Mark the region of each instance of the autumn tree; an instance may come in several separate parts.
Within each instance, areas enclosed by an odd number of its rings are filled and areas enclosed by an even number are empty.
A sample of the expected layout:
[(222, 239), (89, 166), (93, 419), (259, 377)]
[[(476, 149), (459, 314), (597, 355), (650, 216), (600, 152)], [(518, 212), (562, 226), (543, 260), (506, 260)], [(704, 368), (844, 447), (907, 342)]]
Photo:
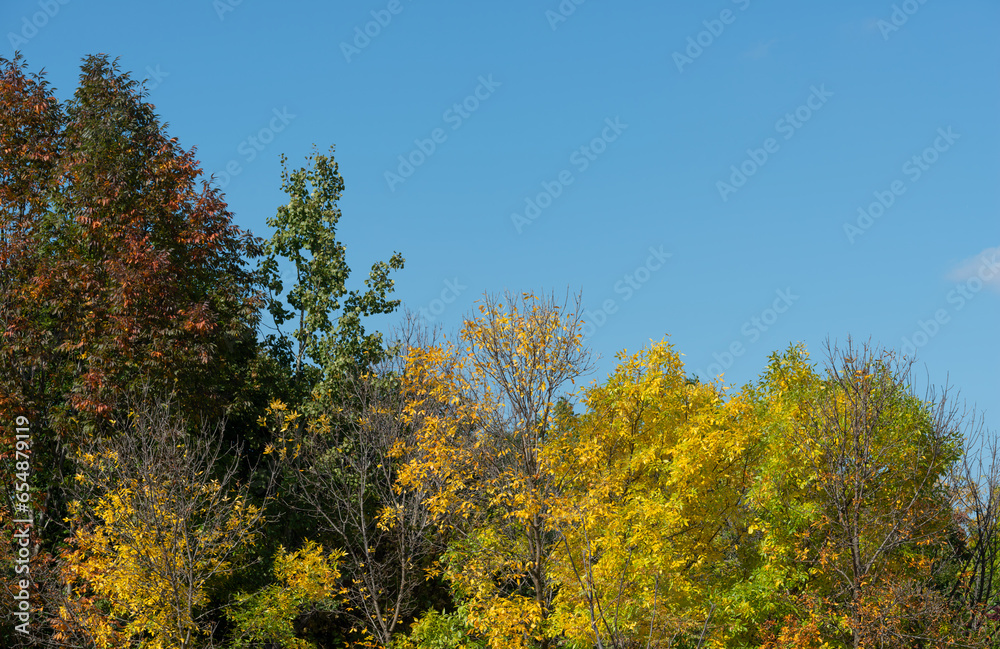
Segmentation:
[(253, 276), (244, 266), (246, 258), (259, 254), (258, 242), (235, 226), (219, 191), (203, 180), (193, 153), (166, 135), (151, 106), (143, 100), (141, 86), (103, 55), (84, 60), (79, 88), (66, 106), (67, 118), (49, 217), (43, 221), (37, 250), (48, 266), (34, 281), (43, 301), (61, 325), (49, 328), (53, 347), (69, 354), (72, 363), (67, 412), (101, 415), (109, 412), (117, 392), (148, 382), (175, 390), (186, 407), (224, 404), (218, 378), (228, 374), (227, 363), (237, 344), (251, 342), (260, 303)]
[(209, 584), (234, 570), (234, 564), (262, 532), (263, 508), (253, 505), (246, 486), (237, 483), (238, 449), (224, 449), (219, 429), (205, 428), (193, 436), (170, 402), (148, 397), (121, 414), (115, 435), (90, 441), (81, 451), (80, 472), (75, 476), (80, 500), (73, 501), (74, 531), (63, 557), (63, 578), (68, 595), (59, 602), (57, 619), (51, 621), (57, 641), (80, 638), (98, 647), (140, 646), (167, 649), (199, 646), (212, 631)]
[[(3, 469), (3, 503), (0, 507), (0, 531), (7, 540), (18, 530), (11, 521), (25, 518), (25, 512), (15, 512), (14, 478), (18, 461), (30, 456), (36, 472), (32, 477), (32, 483), (45, 473), (39, 471), (38, 462), (47, 456), (44, 448), (32, 448), (38, 437), (16, 444), (14, 422), (19, 420), (37, 428), (38, 385), (43, 385), (47, 360), (55, 354), (45, 346), (46, 331), (37, 321), (41, 313), (30, 284), (41, 262), (37, 254), (35, 242), (40, 222), (48, 207), (48, 197), (61, 144), (61, 130), (65, 115), (43, 75), (27, 74), (25, 64), (18, 54), (11, 60), (0, 59), (0, 412), (8, 423), (0, 431), (0, 465)], [(0, 603), (12, 611), (13, 595), (21, 591), (17, 586), (25, 575), (13, 573), (16, 548), (6, 542), (0, 546), (0, 559), (5, 567)], [(41, 576), (46, 558), (34, 554), (38, 540), (37, 531), (30, 540), (35, 579)], [(0, 644), (14, 645), (21, 634), (15, 632), (12, 625), (6, 625), (0, 633)], [(34, 490), (26, 504), (36, 511), (44, 498)], [(32, 606), (41, 604), (33, 597)]]
[(620, 353), (618, 366), (605, 382), (586, 391), (583, 414), (563, 417), (546, 440), (543, 459), (557, 495), (550, 506), (550, 523), (560, 539), (550, 569), (550, 578), (559, 584), (556, 621), (563, 634), (576, 643), (604, 648), (694, 646), (722, 639), (726, 588), (737, 578), (731, 564), (748, 523), (740, 506), (753, 476), (748, 468), (758, 437), (753, 420), (746, 417), (738, 401), (724, 401), (718, 386), (687, 381), (679, 354), (664, 341), (631, 355)]
[(757, 476), (744, 501), (752, 521), (745, 560), (746, 584), (735, 591), (744, 605), (738, 623), (744, 630), (744, 639), (771, 647), (814, 646), (860, 647), (865, 646), (988, 646), (982, 633), (968, 633), (970, 614), (984, 609), (969, 609), (948, 598), (955, 574), (955, 548), (964, 545), (968, 532), (959, 524), (954, 471), (963, 453), (959, 419), (945, 396), (918, 398), (912, 389), (911, 363), (891, 352), (849, 342), (845, 348), (829, 347), (824, 369), (816, 369), (801, 346), (773, 356), (761, 381), (742, 390), (760, 420), (762, 440)]
[(39, 314), (30, 284), (41, 262), (37, 250), (37, 239), (42, 221), (49, 208), (49, 196), (62, 143), (63, 108), (55, 98), (44, 76), (26, 74), (26, 64), (17, 54), (13, 60), (0, 59), (0, 164), (0, 295), (0, 333), (4, 339), (0, 351), (5, 369), (0, 397), (0, 408), (7, 413), (28, 414), (32, 391), (30, 386), (36, 383), (45, 364), (44, 358), (39, 358), (44, 332), (40, 326), (29, 326)]
[(244, 262), (260, 253), (259, 242), (235, 226), (219, 191), (203, 180), (193, 150), (185, 150), (166, 133), (138, 83), (104, 55), (85, 58), (75, 96), (62, 105), (52, 97), (43, 77), (27, 77), (20, 59), (1, 62), (0, 174), (4, 175), (0, 199), (1, 264), (0, 307), (5, 361), (0, 368), (0, 402), (23, 411), (35, 425), (34, 452), (40, 528), (50, 546), (62, 526), (64, 489), (74, 451), (85, 438), (108, 429), (112, 410), (120, 398), (147, 383), (176, 395), (177, 404), (192, 415), (219, 417), (240, 397), (247, 361), (256, 354), (256, 326), (261, 305), (256, 277)]
[(845, 349), (830, 347), (823, 395), (818, 399), (810, 434), (801, 438), (806, 457), (810, 459), (822, 497), (822, 517), (818, 529), (824, 537), (818, 551), (826, 573), (836, 585), (833, 596), (848, 613), (853, 647), (876, 641), (908, 641), (935, 632), (916, 620), (908, 624), (900, 624), (912, 602), (907, 582), (922, 575), (932, 559), (922, 550), (944, 542), (953, 512), (945, 479), (959, 456), (961, 444), (953, 423), (939, 416), (911, 393), (910, 364), (865, 345), (858, 347), (849, 342)]
[(402, 449), (413, 447), (414, 429), (403, 417), (407, 398), (402, 382), (408, 348), (432, 345), (434, 333), (423, 330), (412, 317), (396, 333), (397, 352), (358, 377), (344, 376), (341, 385), (348, 397), (341, 407), (325, 409), (298, 434), (297, 414), (289, 413), (283, 404), (273, 404), (268, 413), (276, 428), (284, 430), (285, 450), (298, 474), (288, 503), (308, 515), (318, 535), (345, 553), (341, 563), (346, 603), (342, 613), (377, 642), (387, 647), (405, 623), (426, 604), (428, 570), (438, 550), (423, 492), (401, 488), (397, 481), (399, 468), (411, 459)]
[(553, 484), (541, 461), (542, 447), (554, 424), (558, 399), (588, 367), (588, 355), (581, 345), (579, 302), (558, 304), (554, 298), (508, 294), (501, 298), (486, 297), (479, 308), (479, 316), (466, 320), (456, 346), (438, 346), (411, 351), (407, 371), (407, 418), (417, 429), (413, 457), (400, 472), (400, 486), (425, 492), (430, 513), (447, 529), (452, 541), (443, 560), (445, 574), (460, 601), (467, 607), (469, 624), (488, 638), (492, 647), (549, 645), (554, 632), (550, 623), (557, 588), (550, 575), (550, 563), (558, 540), (551, 522), (550, 500)]
[(559, 584), (554, 623), (572, 641), (602, 647), (660, 646), (807, 647), (886, 646), (988, 646), (993, 632), (992, 610), (980, 598), (992, 593), (994, 507), (989, 480), (977, 485), (971, 475), (991, 475), (990, 464), (955, 464), (962, 452), (958, 417), (945, 395), (921, 400), (912, 393), (908, 364), (868, 347), (831, 350), (824, 374), (812, 366), (800, 345), (774, 356), (761, 380), (725, 397), (721, 386), (685, 380), (678, 355), (661, 343), (632, 356), (623, 355), (608, 381), (585, 392), (583, 413), (562, 416), (545, 444), (546, 469), (555, 479), (549, 514), (562, 542), (550, 566), (552, 579)]

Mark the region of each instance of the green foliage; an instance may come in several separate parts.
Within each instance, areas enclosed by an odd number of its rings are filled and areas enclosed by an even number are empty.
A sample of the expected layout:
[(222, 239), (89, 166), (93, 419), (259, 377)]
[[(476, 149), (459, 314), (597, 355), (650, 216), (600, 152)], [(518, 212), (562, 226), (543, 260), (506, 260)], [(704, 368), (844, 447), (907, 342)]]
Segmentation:
[(244, 649), (269, 643), (287, 649), (312, 649), (316, 644), (297, 637), (294, 624), (297, 617), (310, 607), (332, 608), (335, 604), (336, 584), (339, 574), (336, 564), (342, 554), (338, 552), (324, 553), (323, 547), (308, 540), (300, 550), (290, 553), (280, 546), (274, 559), (273, 574), (276, 582), (251, 595), (237, 594), (237, 603), (227, 609), (227, 615), (236, 627), (232, 648)]
[[(345, 186), (331, 148), (330, 156), (314, 153), (307, 157), (311, 165), (292, 171), (288, 170), (283, 156), (282, 189), (290, 199), (267, 224), (276, 230), (265, 247), (268, 255), (261, 266), (273, 295), (280, 295), (284, 289), (278, 262), (279, 257), (288, 260), (294, 266), (295, 280), (286, 297), (290, 310), (273, 296), (268, 306), (280, 334), (269, 338), (270, 345), (286, 357), (293, 356), (296, 377), (303, 376), (307, 358), (316, 364), (326, 391), (332, 389), (341, 375), (359, 376), (361, 372), (384, 357), (380, 333), (365, 333), (361, 317), (390, 313), (398, 306), (398, 300), (387, 299), (394, 286), (389, 271), (401, 269), (405, 260), (395, 252), (388, 262), (375, 262), (365, 283), (367, 291), (346, 288), (350, 273), (344, 245), (336, 239), (336, 228), (342, 213), (337, 205)], [(297, 317), (299, 325), (293, 335), (298, 344), (297, 350), (292, 351), (290, 340), (280, 333), (280, 325)]]
[(447, 613), (443, 611), (439, 614), (435, 609), (430, 609), (415, 621), (408, 636), (399, 635), (395, 639), (391, 649), (485, 649), (486, 641), (473, 630), (468, 623), (468, 615), (465, 607), (460, 607), (455, 612)]

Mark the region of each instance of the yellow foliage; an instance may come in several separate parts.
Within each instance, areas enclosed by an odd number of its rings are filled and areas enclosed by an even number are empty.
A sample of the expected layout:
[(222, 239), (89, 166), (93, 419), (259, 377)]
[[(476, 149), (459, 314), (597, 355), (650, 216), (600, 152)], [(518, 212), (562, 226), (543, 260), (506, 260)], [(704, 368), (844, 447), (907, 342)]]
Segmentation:
[(463, 540), (454, 543), (444, 562), (445, 574), (464, 603), (470, 626), (482, 632), (491, 648), (530, 646), (552, 631), (547, 624), (554, 594), (546, 575), (551, 546), (548, 521), (551, 478), (542, 468), (540, 452), (553, 423), (559, 391), (584, 369), (579, 317), (547, 301), (528, 294), (502, 301), (487, 298), (479, 307), (479, 316), (465, 321), (458, 343), (409, 350), (403, 385), (407, 395), (406, 420), (417, 431), (411, 448), (396, 447), (395, 454), (412, 458), (399, 470), (398, 486), (425, 494), (425, 504), (439, 523)]
[[(73, 592), (74, 610), (61, 610), (63, 623), (80, 628), (101, 649), (110, 649), (134, 642), (145, 649), (164, 649), (190, 646), (202, 631), (192, 613), (208, 601), (204, 586), (210, 577), (230, 571), (227, 556), (253, 540), (252, 534), (241, 533), (249, 522), (258, 519), (259, 509), (237, 498), (229, 503), (228, 519), (220, 525), (206, 529), (198, 524), (206, 510), (189, 511), (185, 506), (192, 499), (206, 503), (219, 502), (221, 485), (215, 481), (178, 490), (167, 478), (150, 477), (144, 482), (119, 483), (92, 504), (96, 523), (76, 529), (63, 559), (63, 577)], [(192, 517), (182, 518), (178, 512), (189, 512)]]
[[(595, 643), (595, 636), (640, 639), (671, 635), (700, 627), (709, 608), (708, 573), (728, 549), (719, 532), (733, 516), (746, 479), (737, 467), (754, 440), (753, 428), (739, 425), (733, 415), (737, 403), (724, 403), (713, 385), (688, 383), (679, 355), (664, 341), (630, 356), (621, 353), (617, 369), (605, 384), (591, 389), (586, 396), (587, 413), (554, 429), (544, 452), (545, 467), (565, 489), (551, 504), (551, 515), (562, 541), (552, 575), (562, 586), (557, 602), (560, 623), (567, 637), (581, 643)], [(615, 611), (613, 621), (600, 612)]]

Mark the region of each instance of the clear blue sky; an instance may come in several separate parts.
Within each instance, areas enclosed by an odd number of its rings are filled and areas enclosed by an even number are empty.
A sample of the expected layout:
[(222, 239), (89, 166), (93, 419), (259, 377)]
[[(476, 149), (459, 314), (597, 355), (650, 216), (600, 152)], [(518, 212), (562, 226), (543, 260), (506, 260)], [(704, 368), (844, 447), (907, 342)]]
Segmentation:
[(590, 338), (601, 377), (613, 366), (616, 350), (632, 351), (668, 333), (693, 372), (712, 376), (725, 366), (727, 382), (739, 384), (758, 376), (771, 352), (801, 340), (819, 360), (824, 340), (852, 336), (896, 349), (913, 340), (921, 368), (935, 384), (948, 380), (985, 411), (988, 425), (1000, 429), (1000, 153), (1000, 5), (986, 0), (845, 1), (836, 3), (747, 0), (684, 3), (547, 0), (496, 3), (418, 0), (313, 1), (183, 0), (156, 3), (70, 0), (5, 0), (0, 8), (5, 56), (20, 48), (34, 71), (43, 67), (62, 98), (73, 92), (82, 56), (103, 51), (148, 83), (150, 101), (184, 146), (195, 146), (206, 173), (238, 170), (224, 185), (238, 224), (266, 237), (265, 221), (281, 202), (279, 153), (298, 166), (312, 147), (333, 145), (346, 183), (340, 232), (358, 281), (372, 262), (402, 251), (407, 267), (397, 275), (397, 294), (411, 310), (424, 309), (451, 332), (485, 291), (581, 290), (592, 322), (604, 322)]

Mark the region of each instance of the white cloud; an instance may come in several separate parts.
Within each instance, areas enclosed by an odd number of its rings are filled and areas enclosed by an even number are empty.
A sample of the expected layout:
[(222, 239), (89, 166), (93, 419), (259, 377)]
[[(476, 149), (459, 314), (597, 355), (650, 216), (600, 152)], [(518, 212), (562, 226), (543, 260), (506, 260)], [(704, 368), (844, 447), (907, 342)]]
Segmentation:
[(987, 248), (974, 257), (965, 260), (956, 265), (948, 274), (948, 279), (956, 282), (967, 281), (977, 278), (982, 281), (984, 285), (1000, 292), (1000, 246)]

